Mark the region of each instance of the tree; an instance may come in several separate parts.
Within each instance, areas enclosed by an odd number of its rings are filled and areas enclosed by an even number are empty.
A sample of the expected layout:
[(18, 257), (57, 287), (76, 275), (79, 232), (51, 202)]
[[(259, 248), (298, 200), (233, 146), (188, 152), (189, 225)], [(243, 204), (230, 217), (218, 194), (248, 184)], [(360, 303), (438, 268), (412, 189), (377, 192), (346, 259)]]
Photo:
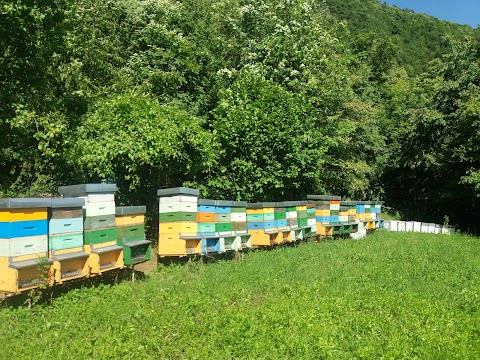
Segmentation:
[(155, 198), (155, 189), (173, 186), (181, 186), (183, 182), (201, 179), (215, 164), (215, 144), (210, 134), (201, 127), (202, 121), (174, 105), (161, 104), (151, 97), (133, 94), (124, 94), (99, 102), (93, 111), (88, 113), (84, 123), (78, 130), (79, 137), (73, 145), (72, 160), (76, 162), (85, 181), (104, 179), (118, 184), (121, 203), (136, 204), (150, 204)]

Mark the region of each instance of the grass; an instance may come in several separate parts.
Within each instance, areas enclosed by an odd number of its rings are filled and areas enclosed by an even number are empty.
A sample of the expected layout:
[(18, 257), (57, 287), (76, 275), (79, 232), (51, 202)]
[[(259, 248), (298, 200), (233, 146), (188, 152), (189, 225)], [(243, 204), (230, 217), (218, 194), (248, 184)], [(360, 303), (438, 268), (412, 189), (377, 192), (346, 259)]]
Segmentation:
[(363, 358), (480, 358), (480, 243), (478, 238), (457, 235), (449, 236), (403, 233), (390, 233), (381, 231), (361, 241), (343, 240), (306, 244), (296, 247), (249, 253), (243, 259), (206, 264), (192, 263), (183, 266), (161, 267), (141, 281), (74, 290), (55, 299), (52, 305), (35, 307), (33, 312), (24, 307), (0, 309), (0, 338), (2, 358), (49, 359), (81, 359), (238, 358), (270, 359), (285, 358), (327, 358), (340, 359)]

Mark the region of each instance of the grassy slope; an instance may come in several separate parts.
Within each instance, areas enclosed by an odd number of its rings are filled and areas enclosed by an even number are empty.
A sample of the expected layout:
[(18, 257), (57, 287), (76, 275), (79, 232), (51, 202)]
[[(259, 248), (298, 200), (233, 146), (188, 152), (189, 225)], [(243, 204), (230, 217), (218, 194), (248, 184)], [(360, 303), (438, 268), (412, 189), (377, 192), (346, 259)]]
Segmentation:
[(344, 358), (361, 357), (478, 358), (480, 354), (480, 244), (478, 238), (458, 236), (441, 236), (379, 232), (362, 241), (344, 240), (252, 253), (241, 260), (202, 265), (196, 263), (160, 269), (152, 273), (143, 281), (73, 291), (55, 300), (51, 307), (37, 307), (33, 314), (26, 308), (0, 310), (0, 340), (3, 358), (65, 359), (70, 358), (250, 358)]

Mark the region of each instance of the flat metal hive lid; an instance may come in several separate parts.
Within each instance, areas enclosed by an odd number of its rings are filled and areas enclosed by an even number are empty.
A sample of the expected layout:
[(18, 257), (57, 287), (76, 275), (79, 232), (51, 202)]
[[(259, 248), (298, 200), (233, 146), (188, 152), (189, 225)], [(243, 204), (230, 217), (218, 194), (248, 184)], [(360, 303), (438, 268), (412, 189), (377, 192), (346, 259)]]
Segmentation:
[(271, 208), (276, 207), (277, 202), (259, 202), (257, 203), (247, 203), (247, 205), (246, 207), (251, 209), (260, 208)]
[(61, 195), (68, 196), (81, 196), (91, 194), (111, 194), (115, 193), (116, 189), (116, 184), (111, 184), (92, 183), (88, 184), (80, 184), (65, 186), (61, 186), (57, 189)]
[(341, 198), (340, 196), (326, 195), (307, 195), (307, 199), (312, 200), (341, 200)]
[(54, 208), (80, 208), (84, 206), (85, 204), (85, 199), (81, 198), (53, 198), (55, 199), (51, 199), (51, 207)]
[(216, 204), (216, 200), (210, 199), (204, 199), (200, 198), (199, 200), (198, 198), (198, 205), (215, 206)]
[(183, 187), (173, 187), (175, 188), (171, 188), (161, 189), (157, 190), (157, 196), (161, 197), (164, 196), (188, 195), (191, 196), (199, 196), (200, 192), (198, 189), (189, 188)]
[(247, 202), (245, 201), (233, 201), (233, 205), (231, 206), (236, 207), (241, 207), (243, 208), (247, 206)]
[(233, 206), (234, 201), (224, 200), (216, 200), (215, 202), (215, 206), (222, 206), (229, 207)]
[(44, 208), (51, 207), (52, 199), (48, 198), (4, 198), (0, 200), (0, 209), (14, 209), (35, 208)]

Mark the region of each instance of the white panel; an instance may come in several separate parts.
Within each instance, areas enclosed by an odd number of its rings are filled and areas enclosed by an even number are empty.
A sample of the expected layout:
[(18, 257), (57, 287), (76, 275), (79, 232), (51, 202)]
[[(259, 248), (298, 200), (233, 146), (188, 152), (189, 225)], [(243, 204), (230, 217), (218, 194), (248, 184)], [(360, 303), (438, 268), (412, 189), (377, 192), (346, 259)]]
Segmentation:
[(0, 239), (0, 257), (8, 257), (9, 255), (9, 240), (11, 239), (2, 239), (4, 238)]
[(198, 203), (198, 197), (194, 196), (191, 196), (180, 195), (176, 196), (166, 197), (161, 197), (159, 198), (159, 202), (160, 204), (176, 202), (183, 202)]
[(394, 220), (391, 220), (390, 223), (390, 231), (398, 231), (398, 221)]
[(48, 235), (39, 235), (41, 236), (36, 236), (10, 239), (9, 256), (15, 257), (18, 256), (29, 255), (41, 253), (46, 253), (48, 250)]
[(365, 209), (370, 209), (371, 207), (371, 205), (369, 204), (365, 204)]
[(159, 203), (159, 211), (160, 213), (179, 212), (181, 207), (182, 202), (172, 202), (170, 203)]
[(429, 223), (428, 226), (428, 233), (435, 233), (435, 225), (437, 225), (433, 223)]
[(413, 231), (416, 232), (421, 232), (421, 222), (418, 222), (414, 221), (413, 224)]
[(89, 203), (85, 205), (85, 214), (88, 218), (89, 217), (104, 215), (108, 215), (115, 214), (115, 202), (100, 202), (96, 203)]
[(421, 223), (421, 232), (424, 233), (428, 233), (428, 223)]
[(197, 212), (197, 203), (189, 202), (173, 202), (171, 203), (160, 203), (159, 206), (159, 212), (161, 213), (176, 212)]
[(348, 222), (348, 216), (339, 216), (339, 222), (343, 223), (344, 222)]
[(370, 213), (370, 220), (376, 220), (377, 218), (377, 214), (375, 213)]
[(246, 222), (247, 220), (246, 213), (231, 213), (231, 222)]
[(333, 211), (337, 210), (340, 210), (340, 204), (330, 204), (330, 210), (335, 210)]
[(400, 232), (405, 232), (406, 230), (406, 222), (404, 221), (398, 221), (398, 226), (397, 230)]
[(286, 218), (289, 219), (297, 218), (297, 212), (295, 211), (289, 211), (291, 212), (286, 212)]
[(414, 222), (410, 222), (412, 221), (406, 223), (406, 232), (413, 232), (414, 230)]
[(88, 203), (110, 202), (115, 202), (114, 194), (89, 194), (89, 195), (85, 197), (85, 202)]
[(384, 222), (384, 229), (390, 231), (391, 227), (391, 222), (387, 220), (385, 221)]
[[(310, 226), (316, 225), (316, 219), (307, 219), (307, 225)], [(347, 219), (346, 221), (348, 221), (348, 216), (346, 217)]]

